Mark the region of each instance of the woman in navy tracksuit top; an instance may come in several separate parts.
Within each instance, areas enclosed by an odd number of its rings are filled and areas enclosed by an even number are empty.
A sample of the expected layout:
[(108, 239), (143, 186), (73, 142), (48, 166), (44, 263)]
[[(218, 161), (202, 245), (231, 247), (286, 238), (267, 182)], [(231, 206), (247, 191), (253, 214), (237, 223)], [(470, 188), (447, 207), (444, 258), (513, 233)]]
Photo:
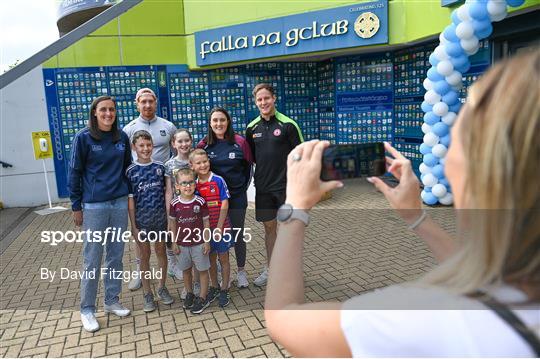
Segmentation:
[[(125, 133), (117, 128), (116, 105), (112, 97), (100, 96), (94, 100), (91, 106), (88, 126), (77, 133), (73, 141), (69, 170), (69, 189), (75, 226), (82, 226), (83, 231), (89, 231), (83, 246), (83, 269), (81, 281), (81, 301), (80, 308), (83, 327), (88, 331), (92, 332), (99, 329), (99, 324), (95, 318), (97, 290), (100, 278), (104, 278), (104, 312), (110, 312), (119, 316), (126, 316), (131, 312), (119, 303), (119, 295), (121, 291), (122, 279), (117, 274), (123, 270), (122, 260), (124, 249), (124, 241), (112, 241), (118, 237), (115, 233), (123, 233), (127, 227), (128, 210), (127, 206), (128, 184), (125, 171), (131, 163), (131, 156), (129, 139)], [(101, 265), (104, 247), (106, 252), (104, 269)], [(99, 240), (98, 236), (105, 239), (105, 243)]]
[(252, 153), (245, 139), (234, 132), (230, 115), (224, 108), (216, 107), (210, 113), (208, 125), (208, 134), (196, 147), (206, 149), (210, 162), (212, 171), (225, 179), (231, 196), (229, 200), (229, 216), (234, 232), (241, 231), (235, 244), (235, 251), (238, 269), (237, 284), (239, 288), (248, 286), (247, 274), (244, 269), (246, 260), (246, 243), (243, 239), (244, 226), (247, 204), (247, 190), (251, 179), (253, 162)]

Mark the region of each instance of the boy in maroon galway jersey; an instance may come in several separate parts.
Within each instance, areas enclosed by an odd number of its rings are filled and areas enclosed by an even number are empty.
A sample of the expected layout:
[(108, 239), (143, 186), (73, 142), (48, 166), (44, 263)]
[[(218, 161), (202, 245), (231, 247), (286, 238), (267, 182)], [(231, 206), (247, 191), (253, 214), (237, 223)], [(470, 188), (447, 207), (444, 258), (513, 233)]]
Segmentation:
[[(210, 163), (207, 153), (202, 149), (196, 149), (191, 152), (189, 157), (190, 163), (197, 176), (196, 187), (197, 193), (206, 200), (208, 207), (212, 234), (210, 258), (210, 273), (211, 285), (208, 292), (207, 300), (211, 302), (219, 296), (219, 304), (222, 308), (228, 305), (230, 301), (228, 292), (230, 273), (229, 250), (234, 244), (232, 240), (231, 228), (228, 217), (229, 200), (230, 196), (225, 180), (220, 176), (215, 174), (210, 171)], [(221, 287), (218, 282), (218, 276), (217, 261), (218, 255), (222, 273)]]
[[(192, 314), (200, 314), (211, 304), (207, 299), (209, 280), (209, 273), (210, 263), (209, 259), (210, 245), (210, 227), (208, 207), (206, 201), (202, 197), (195, 195), (195, 173), (190, 169), (179, 169), (175, 176), (176, 180), (176, 188), (181, 194), (171, 201), (169, 216), (169, 223), (174, 238), (173, 249), (178, 255), (178, 267), (183, 273), (184, 285), (187, 291), (183, 306), (186, 309), (191, 309)], [(193, 294), (192, 269), (193, 264), (199, 273), (201, 289), (199, 298)]]

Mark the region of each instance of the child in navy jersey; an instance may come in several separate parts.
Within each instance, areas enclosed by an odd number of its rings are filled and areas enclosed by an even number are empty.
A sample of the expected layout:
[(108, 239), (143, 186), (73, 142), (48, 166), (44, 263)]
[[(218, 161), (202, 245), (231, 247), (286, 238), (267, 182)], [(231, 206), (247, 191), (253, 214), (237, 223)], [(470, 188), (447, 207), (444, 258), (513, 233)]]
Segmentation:
[[(191, 309), (192, 314), (200, 314), (209, 304), (208, 298), (209, 272), (210, 264), (208, 255), (210, 251), (210, 228), (208, 208), (206, 202), (202, 197), (195, 195), (195, 175), (191, 169), (179, 169), (175, 176), (176, 181), (175, 185), (180, 194), (172, 200), (169, 211), (169, 225), (173, 233), (173, 250), (179, 254), (177, 266), (183, 273), (184, 286), (187, 291), (183, 306), (186, 309)], [(196, 297), (193, 292), (193, 281), (192, 270), (193, 266), (198, 270), (200, 278), (200, 296)]]
[(135, 238), (141, 254), (140, 272), (142, 281), (144, 300), (143, 311), (150, 312), (156, 309), (153, 292), (150, 287), (150, 281), (147, 274), (150, 273), (150, 257), (151, 251), (149, 239), (153, 241), (161, 276), (156, 278), (160, 280), (157, 292), (158, 298), (165, 304), (172, 304), (174, 300), (169, 293), (165, 285), (167, 268), (167, 258), (165, 248), (165, 243), (167, 227), (167, 222), (165, 198), (165, 180), (164, 176), (165, 170), (163, 163), (151, 159), (153, 144), (151, 134), (143, 129), (134, 133), (132, 140), (132, 148), (137, 154), (137, 160), (126, 170), (129, 186), (128, 208), (133, 237)]
[[(211, 302), (219, 296), (219, 306), (224, 307), (229, 304), (229, 299), (228, 290), (230, 273), (229, 250), (233, 244), (231, 229), (228, 217), (229, 200), (230, 196), (225, 182), (223, 178), (211, 172), (209, 159), (206, 152), (201, 149), (196, 149), (191, 152), (189, 157), (191, 166), (197, 175), (197, 180), (196, 187), (198, 194), (206, 200), (208, 206), (210, 218), (210, 226), (212, 230), (212, 236), (210, 258), (210, 276), (212, 285), (209, 289), (208, 297), (208, 301)], [(220, 287), (218, 282), (217, 267), (217, 261), (218, 255), (222, 273), (222, 282)]]

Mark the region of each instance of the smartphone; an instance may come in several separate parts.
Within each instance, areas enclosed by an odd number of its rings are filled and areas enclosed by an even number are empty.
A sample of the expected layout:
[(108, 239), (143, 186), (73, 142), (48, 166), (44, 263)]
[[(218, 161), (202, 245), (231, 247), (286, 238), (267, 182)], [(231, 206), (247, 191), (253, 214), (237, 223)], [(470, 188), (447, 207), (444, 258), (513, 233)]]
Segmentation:
[(386, 171), (386, 166), (384, 145), (381, 141), (374, 143), (355, 144), (339, 145), (331, 145), (325, 149), (322, 159), (322, 167), (320, 179), (325, 181), (332, 180), (338, 180), (368, 176), (382, 176)]

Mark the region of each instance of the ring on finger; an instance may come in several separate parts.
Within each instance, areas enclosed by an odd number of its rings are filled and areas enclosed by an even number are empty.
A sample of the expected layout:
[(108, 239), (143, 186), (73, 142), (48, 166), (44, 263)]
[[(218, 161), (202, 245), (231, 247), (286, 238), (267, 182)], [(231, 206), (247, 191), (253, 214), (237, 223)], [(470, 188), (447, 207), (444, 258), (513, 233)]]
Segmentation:
[(292, 160), (296, 162), (301, 160), (302, 158), (302, 156), (298, 153), (294, 153), (292, 156)]

